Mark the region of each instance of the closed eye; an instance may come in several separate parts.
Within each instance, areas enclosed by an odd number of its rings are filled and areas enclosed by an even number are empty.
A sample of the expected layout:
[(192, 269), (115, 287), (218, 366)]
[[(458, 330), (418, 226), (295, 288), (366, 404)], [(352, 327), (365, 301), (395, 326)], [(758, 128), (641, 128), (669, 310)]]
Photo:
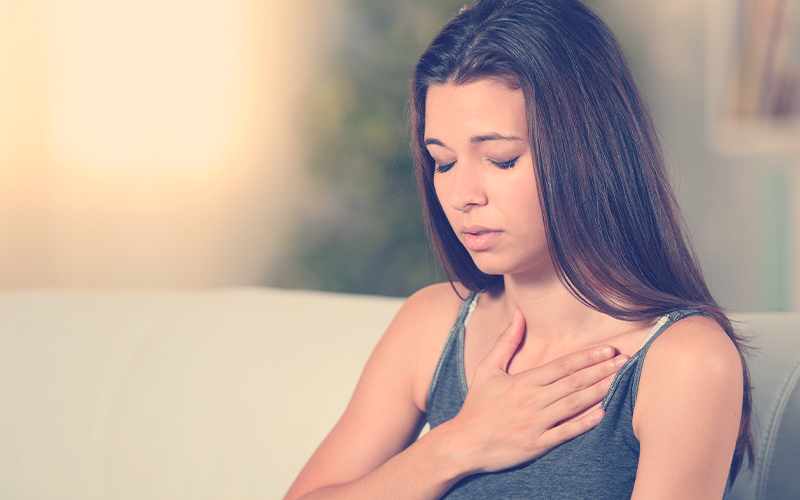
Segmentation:
[(494, 165), (503, 170), (506, 170), (512, 168), (515, 164), (519, 157), (513, 159), (506, 162), (498, 162), (491, 160), (490, 160)]
[(456, 163), (455, 161), (451, 163), (446, 165), (437, 165), (435, 168), (435, 172), (440, 173), (444, 173), (451, 169), (455, 164)]

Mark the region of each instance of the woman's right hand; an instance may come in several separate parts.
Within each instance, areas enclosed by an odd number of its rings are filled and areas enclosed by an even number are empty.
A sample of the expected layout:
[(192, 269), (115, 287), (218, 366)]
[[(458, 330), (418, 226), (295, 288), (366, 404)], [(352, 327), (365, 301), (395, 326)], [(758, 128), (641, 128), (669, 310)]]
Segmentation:
[(478, 364), (465, 402), (457, 416), (439, 426), (441, 432), (449, 432), (456, 440), (471, 473), (503, 470), (538, 458), (551, 449), (591, 429), (599, 423), (604, 413), (600, 408), (574, 418), (603, 399), (609, 388), (614, 375), (629, 357), (624, 355), (614, 356), (615, 350), (609, 346), (599, 346), (569, 354), (539, 367), (515, 374), (509, 374), (507, 368), (523, 337), (526, 322), (520, 310), (516, 310), (511, 322), (484, 359)]

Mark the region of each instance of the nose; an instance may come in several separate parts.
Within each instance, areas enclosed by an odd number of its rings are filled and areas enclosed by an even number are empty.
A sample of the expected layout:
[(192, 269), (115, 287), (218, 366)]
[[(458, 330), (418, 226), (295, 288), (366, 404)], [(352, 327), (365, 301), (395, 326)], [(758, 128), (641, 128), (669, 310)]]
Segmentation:
[(462, 164), (454, 167), (446, 197), (447, 203), (453, 208), (460, 211), (467, 211), (474, 207), (484, 205), (489, 201), (484, 187), (480, 169), (475, 165), (468, 162), (462, 162)]

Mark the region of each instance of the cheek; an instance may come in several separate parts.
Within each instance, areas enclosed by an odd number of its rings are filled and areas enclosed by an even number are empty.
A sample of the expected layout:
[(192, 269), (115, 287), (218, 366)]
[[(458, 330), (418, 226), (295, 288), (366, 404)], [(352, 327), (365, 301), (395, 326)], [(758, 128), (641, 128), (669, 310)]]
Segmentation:
[(434, 184), (435, 192), (441, 212), (444, 216), (448, 224), (453, 231), (456, 231), (456, 227), (461, 225), (460, 224), (458, 216), (458, 211), (454, 209), (447, 201), (448, 190), (449, 188), (445, 182), (439, 182)]
[(442, 190), (441, 181), (438, 176), (434, 175), (433, 178), (432, 183), (434, 192), (441, 205), (442, 199)]
[(434, 175), (433, 179), (433, 183), (434, 193), (435, 194), (440, 206), (445, 214), (449, 217), (448, 205), (446, 200), (448, 189), (442, 175)]

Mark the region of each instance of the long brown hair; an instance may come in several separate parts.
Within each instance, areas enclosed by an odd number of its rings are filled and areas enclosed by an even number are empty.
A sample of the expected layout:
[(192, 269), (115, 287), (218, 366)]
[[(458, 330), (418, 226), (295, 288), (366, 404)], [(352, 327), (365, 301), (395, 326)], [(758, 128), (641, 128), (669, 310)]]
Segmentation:
[(661, 149), (648, 109), (639, 94), (622, 51), (612, 32), (592, 10), (576, 0), (480, 0), (462, 11), (438, 33), (415, 66), (411, 84), (412, 144), (430, 237), (450, 281), (456, 279), (473, 292), (503, 288), (503, 276), (481, 273), (455, 234), (445, 216), (433, 186), (434, 162), (424, 145), (426, 93), (429, 86), (448, 83), (461, 84), (484, 78), (495, 78), (522, 90), (525, 97), (529, 134), (549, 251), (560, 279), (572, 293), (590, 307), (613, 317), (630, 321), (656, 317), (681, 308), (697, 308), (712, 316), (730, 337), (740, 354), (744, 376), (744, 395), (739, 433), (730, 472), (732, 483), (746, 458), (751, 467), (754, 455), (751, 425), (751, 386), (744, 356), (745, 344), (707, 288), (668, 179)]

